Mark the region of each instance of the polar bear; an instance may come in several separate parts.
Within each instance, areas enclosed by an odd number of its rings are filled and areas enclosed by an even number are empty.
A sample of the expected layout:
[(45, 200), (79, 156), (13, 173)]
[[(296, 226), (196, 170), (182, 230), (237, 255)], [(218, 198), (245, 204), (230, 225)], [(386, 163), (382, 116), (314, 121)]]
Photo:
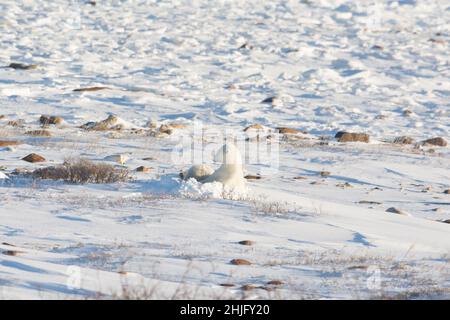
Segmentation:
[(232, 190), (243, 189), (245, 186), (245, 180), (243, 172), (242, 159), (241, 154), (236, 146), (232, 143), (226, 143), (219, 149), (214, 158), (214, 161), (223, 163), (218, 169), (214, 171), (207, 165), (195, 165), (190, 168), (184, 178), (186, 179), (194, 178), (200, 182), (203, 183), (219, 182), (223, 184), (224, 188)]

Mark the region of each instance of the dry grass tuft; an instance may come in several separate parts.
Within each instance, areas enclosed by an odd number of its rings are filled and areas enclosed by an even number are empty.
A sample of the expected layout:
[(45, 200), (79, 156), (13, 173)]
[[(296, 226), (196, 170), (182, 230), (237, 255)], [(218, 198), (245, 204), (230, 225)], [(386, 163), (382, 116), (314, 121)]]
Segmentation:
[(125, 169), (118, 169), (111, 165), (102, 163), (97, 163), (84, 159), (70, 159), (65, 161), (62, 165), (49, 167), (38, 169), (33, 172), (33, 176), (40, 179), (63, 180), (72, 183), (110, 183), (126, 181), (129, 179), (129, 172)]

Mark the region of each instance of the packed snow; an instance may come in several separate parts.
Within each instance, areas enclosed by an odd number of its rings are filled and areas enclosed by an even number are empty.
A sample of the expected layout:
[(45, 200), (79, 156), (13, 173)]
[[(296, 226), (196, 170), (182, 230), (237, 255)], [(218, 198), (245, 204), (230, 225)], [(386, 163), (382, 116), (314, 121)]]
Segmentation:
[[(335, 0), (305, 1), (149, 1), (13, 0), (0, 2), (0, 299), (396, 299), (450, 298), (450, 132), (450, 4), (444, 0), (359, 1)], [(119, 170), (130, 170), (130, 179), (112, 183), (81, 183), (37, 177), (35, 169), (53, 167), (78, 157)], [(213, 157), (224, 144), (236, 146), (239, 160), (230, 181), (224, 158)], [(334, 136), (339, 132), (364, 133), (357, 142), (339, 140)], [(44, 158), (35, 163), (22, 160), (32, 152)]]

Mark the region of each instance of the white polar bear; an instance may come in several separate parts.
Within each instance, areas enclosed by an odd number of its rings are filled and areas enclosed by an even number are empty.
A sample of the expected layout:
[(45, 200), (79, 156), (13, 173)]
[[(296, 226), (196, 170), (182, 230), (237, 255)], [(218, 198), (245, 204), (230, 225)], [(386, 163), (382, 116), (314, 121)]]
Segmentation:
[(246, 183), (243, 172), (242, 159), (241, 155), (237, 147), (232, 143), (226, 143), (219, 149), (214, 158), (215, 161), (223, 163), (218, 169), (214, 171), (208, 166), (204, 164), (192, 166), (184, 177), (184, 179), (194, 178), (202, 183), (221, 182), (225, 189), (234, 190), (242, 190), (245, 186)]

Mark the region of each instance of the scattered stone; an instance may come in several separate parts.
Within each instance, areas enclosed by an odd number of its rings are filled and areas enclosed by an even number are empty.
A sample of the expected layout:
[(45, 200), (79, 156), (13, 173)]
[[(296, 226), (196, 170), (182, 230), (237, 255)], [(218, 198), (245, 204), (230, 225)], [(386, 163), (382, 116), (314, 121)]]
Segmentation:
[(346, 182), (344, 183), (340, 183), (336, 185), (337, 187), (346, 188), (353, 188), (353, 187), (350, 183)]
[(414, 144), (415, 142), (415, 140), (410, 137), (406, 136), (399, 136), (401, 137), (396, 137), (393, 141), (394, 144)]
[(219, 286), (228, 287), (233, 287), (236, 285), (229, 283), (222, 283), (218, 285), (221, 285)]
[(6, 251), (2, 251), (2, 254), (10, 256), (17, 256), (19, 254), (23, 253), (22, 251), (12, 250), (4, 250)]
[(444, 147), (448, 145), (447, 141), (444, 138), (440, 137), (436, 137), (434, 138), (433, 138), (422, 141), (422, 145), (432, 145), (437, 146)]
[(296, 176), (294, 177), (293, 178), (293, 179), (300, 180), (306, 180), (307, 178), (303, 176)]
[(248, 291), (253, 290), (258, 288), (257, 286), (250, 284), (245, 284), (247, 285), (243, 285), (241, 288), (241, 290), (246, 291)]
[(119, 123), (119, 119), (117, 116), (113, 115), (109, 115), (107, 118), (101, 121), (97, 122), (89, 122), (81, 126), (81, 128), (88, 130), (98, 131), (115, 130), (121, 130), (123, 129), (123, 125)]
[(24, 123), (24, 120), (23, 119), (20, 119), (16, 120), (11, 120), (7, 122), (8, 127), (9, 126), (16, 127), (22, 127)]
[(45, 130), (31, 130), (24, 133), (27, 135), (38, 137), (51, 137), (51, 133), (49, 131)]
[(261, 101), (261, 103), (274, 105), (278, 105), (282, 102), (280, 98), (275, 96), (271, 96), (273, 97), (269, 97)]
[(234, 259), (230, 261), (231, 264), (236, 265), (251, 265), (251, 262), (247, 261), (249, 260), (241, 259)]
[(141, 160), (148, 161), (153, 161), (157, 159), (153, 157), (146, 157)]
[(439, 212), (437, 213), (442, 212), (442, 209), (440, 208), (434, 208), (432, 209), (431, 210), (431, 211), (435, 212)]
[(272, 281), (268, 281), (267, 284), (267, 285), (278, 286), (284, 285), (284, 282), (280, 280), (270, 280)]
[(56, 125), (60, 124), (64, 121), (62, 117), (55, 116), (51, 116), (41, 115), (40, 119), (39, 120), (42, 125)]
[(95, 87), (90, 87), (74, 89), (73, 91), (76, 92), (92, 92), (104, 90), (109, 89), (108, 87), (98, 86), (93, 86)]
[(430, 38), (429, 41), (433, 43), (441, 44), (445, 44), (446, 43), (445, 40), (441, 39)]
[(5, 116), (5, 115), (0, 115), (0, 120), (6, 117)]
[(409, 214), (405, 212), (394, 207), (391, 207), (386, 210), (386, 212), (388, 212), (393, 213), (401, 215), (409, 216)]
[(403, 116), (409, 117), (409, 116), (413, 115), (413, 111), (412, 111), (408, 109), (404, 109), (402, 112)]
[(445, 220), (441, 221), (442, 222), (448, 224), (450, 224), (450, 219)]
[(342, 131), (339, 131), (335, 136), (336, 139), (340, 142), (361, 142), (368, 143), (370, 139), (369, 135), (364, 133), (354, 133)]
[(380, 50), (384, 50), (384, 47), (380, 45), (375, 45), (371, 47), (373, 48), (371, 49)]
[(249, 126), (244, 129), (244, 132), (246, 132), (250, 130), (264, 130), (264, 127), (262, 125), (255, 123), (257, 124), (253, 124)]
[(0, 140), (0, 147), (12, 146), (21, 144), (21, 142), (12, 140)]
[(381, 205), (382, 203), (374, 201), (362, 200), (357, 203), (362, 204), (377, 205)]
[(42, 162), (46, 161), (47, 160), (43, 157), (35, 153), (32, 153), (23, 158), (21, 159), (23, 160), (31, 163)]
[(139, 167), (135, 169), (137, 170), (135, 171), (140, 172), (147, 173), (151, 172), (151, 169), (153, 168), (142, 166)]
[(173, 129), (168, 125), (161, 125), (159, 129), (159, 132), (162, 133), (169, 135), (173, 133)]
[(257, 180), (261, 179), (261, 176), (259, 175), (246, 175), (244, 178), (248, 180)]
[(6, 246), (10, 246), (15, 247), (15, 245), (5, 242), (2, 242), (1, 244)]
[(244, 240), (237, 242), (241, 245), (251, 246), (255, 244), (255, 241), (249, 240)]
[(37, 68), (37, 65), (35, 64), (29, 64), (17, 63), (11, 63), (7, 66), (10, 68), (18, 70), (32, 70)]
[(234, 90), (237, 89), (236, 85), (232, 84), (230, 84), (226, 86), (226, 89), (230, 90)]
[(86, 4), (88, 4), (92, 6), (96, 6), (96, 1), (87, 1)]
[(351, 266), (347, 268), (350, 270), (362, 269), (366, 269), (369, 267), (366, 265), (354, 265), (356, 266)]
[(321, 171), (319, 172), (320, 176), (325, 177), (327, 177), (331, 175), (331, 172), (325, 171)]
[(238, 48), (241, 49), (245, 49), (249, 50), (253, 49), (253, 46), (251, 45), (247, 42), (243, 44)]
[(276, 130), (281, 134), (299, 134), (297, 133), (307, 134), (307, 132), (303, 130), (294, 129), (290, 128), (282, 127), (277, 127)]

